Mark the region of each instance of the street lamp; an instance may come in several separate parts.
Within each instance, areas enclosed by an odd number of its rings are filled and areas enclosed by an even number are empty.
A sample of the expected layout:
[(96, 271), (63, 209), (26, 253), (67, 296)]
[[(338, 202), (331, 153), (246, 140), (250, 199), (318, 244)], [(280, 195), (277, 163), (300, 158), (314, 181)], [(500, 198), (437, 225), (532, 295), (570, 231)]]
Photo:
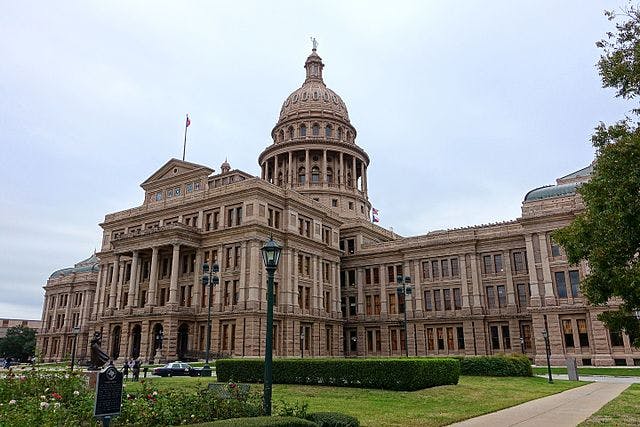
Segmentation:
[(217, 274), (219, 271), (219, 267), (217, 263), (213, 263), (210, 268), (209, 265), (206, 261), (202, 267), (203, 274), (202, 281), (203, 286), (205, 287), (209, 286), (208, 299), (207, 337), (206, 350), (206, 360), (201, 372), (201, 376), (211, 377), (211, 369), (209, 364), (211, 333), (211, 308), (213, 288), (219, 283), (219, 278)]
[(264, 376), (264, 411), (266, 415), (271, 416), (272, 380), (273, 324), (274, 286), (274, 274), (277, 268), (281, 253), (282, 247), (275, 242), (272, 236), (270, 238), (261, 249), (264, 264), (267, 271), (268, 278), (267, 283), (267, 315), (265, 355)]
[(412, 293), (412, 289), (410, 285), (412, 279), (408, 276), (398, 275), (397, 278), (397, 284), (398, 282), (397, 290), (398, 296), (402, 295), (404, 299), (404, 326), (405, 352), (407, 358), (409, 356), (408, 349), (407, 323), (407, 296), (410, 296)]
[(521, 335), (519, 338), (521, 349), (521, 353), (524, 354), (525, 354), (525, 350), (524, 339)]
[(71, 330), (74, 334), (74, 338), (72, 350), (71, 363), (71, 372), (73, 372), (75, 361), (75, 357), (77, 345), (77, 341), (78, 335), (80, 331), (80, 327), (75, 327)]
[(305, 336), (304, 329), (302, 328), (300, 333), (301, 347), (301, 358), (304, 358), (304, 344)]
[(548, 330), (546, 329), (542, 331), (542, 334), (545, 342), (546, 356), (547, 360), (548, 376), (548, 381), (549, 383), (553, 383), (552, 374), (550, 364), (550, 350), (549, 337)]

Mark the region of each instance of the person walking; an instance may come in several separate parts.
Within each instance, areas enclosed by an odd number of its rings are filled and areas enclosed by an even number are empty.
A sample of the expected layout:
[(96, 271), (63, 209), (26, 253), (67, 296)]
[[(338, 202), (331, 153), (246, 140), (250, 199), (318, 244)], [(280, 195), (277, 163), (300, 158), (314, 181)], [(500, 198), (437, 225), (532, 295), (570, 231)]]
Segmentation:
[(135, 359), (134, 362), (132, 370), (132, 373), (133, 381), (139, 381), (139, 379), (140, 367), (141, 363), (139, 359)]
[(125, 361), (124, 363), (123, 370), (124, 380), (126, 381), (128, 378), (129, 365), (128, 361)]

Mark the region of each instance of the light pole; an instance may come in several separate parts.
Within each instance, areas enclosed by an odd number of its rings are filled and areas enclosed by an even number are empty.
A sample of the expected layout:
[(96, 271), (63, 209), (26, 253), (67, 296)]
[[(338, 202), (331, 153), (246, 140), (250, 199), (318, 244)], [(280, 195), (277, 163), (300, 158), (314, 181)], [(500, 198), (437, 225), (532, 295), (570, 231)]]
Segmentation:
[(211, 308), (213, 288), (219, 283), (219, 278), (217, 274), (219, 271), (219, 267), (217, 263), (213, 263), (210, 268), (209, 265), (206, 261), (202, 267), (203, 274), (202, 281), (203, 286), (205, 287), (209, 286), (208, 299), (207, 335), (206, 342), (206, 360), (201, 372), (201, 376), (210, 377), (211, 375), (211, 369), (209, 364), (211, 333)]
[(300, 336), (301, 348), (301, 358), (304, 358), (304, 343), (305, 337), (304, 328), (301, 328)]
[(273, 316), (274, 294), (273, 290), (274, 286), (274, 274), (277, 268), (281, 253), (282, 247), (277, 244), (271, 235), (270, 238), (261, 249), (264, 264), (267, 271), (268, 278), (267, 283), (267, 316), (265, 353), (264, 376), (264, 409), (265, 415), (271, 415), (272, 381), (272, 363), (273, 341)]
[(524, 354), (525, 354), (525, 350), (524, 339), (522, 336), (519, 338), (521, 349), (521, 353)]
[(548, 381), (549, 383), (553, 383), (552, 374), (550, 364), (550, 350), (549, 337), (548, 330), (546, 329), (542, 331), (542, 334), (545, 342), (545, 346), (547, 362), (548, 374)]
[(409, 356), (408, 347), (407, 322), (407, 299), (412, 293), (412, 289), (410, 285), (412, 279), (408, 276), (398, 275), (397, 280), (398, 285), (397, 288), (397, 292), (398, 296), (402, 295), (404, 300), (404, 328), (405, 350), (405, 354), (407, 358)]
[(72, 331), (73, 331), (74, 335), (74, 339), (73, 343), (71, 361), (71, 372), (73, 372), (74, 368), (75, 361), (75, 357), (77, 345), (77, 340), (80, 329), (79, 327), (74, 327)]

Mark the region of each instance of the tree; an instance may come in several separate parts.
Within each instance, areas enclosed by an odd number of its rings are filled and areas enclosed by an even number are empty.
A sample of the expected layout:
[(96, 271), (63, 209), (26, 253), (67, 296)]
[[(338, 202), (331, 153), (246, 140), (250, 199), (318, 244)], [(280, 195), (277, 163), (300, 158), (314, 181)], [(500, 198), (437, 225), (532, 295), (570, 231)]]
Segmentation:
[[(596, 150), (596, 160), (591, 180), (578, 189), (586, 207), (569, 226), (554, 233), (553, 238), (565, 248), (570, 263), (575, 264), (583, 260), (588, 261), (590, 272), (581, 285), (581, 290), (591, 304), (603, 306), (613, 297), (621, 299), (620, 309), (603, 313), (599, 317), (610, 330), (628, 332), (635, 346), (640, 347), (640, 322), (633, 313), (640, 309), (640, 125), (637, 121), (640, 109), (634, 107), (626, 118), (610, 126), (600, 123), (592, 137), (592, 142)], [(595, 43), (603, 52), (597, 66), (605, 88), (615, 88), (617, 97), (632, 100), (640, 94), (640, 11), (637, 6), (629, 5), (618, 13), (610, 11), (604, 12), (610, 21), (615, 21), (616, 32), (608, 32), (606, 38)]]
[(36, 334), (34, 330), (24, 326), (8, 328), (6, 337), (0, 339), (0, 355), (6, 358), (10, 357), (20, 361), (25, 362), (32, 356), (35, 354)]

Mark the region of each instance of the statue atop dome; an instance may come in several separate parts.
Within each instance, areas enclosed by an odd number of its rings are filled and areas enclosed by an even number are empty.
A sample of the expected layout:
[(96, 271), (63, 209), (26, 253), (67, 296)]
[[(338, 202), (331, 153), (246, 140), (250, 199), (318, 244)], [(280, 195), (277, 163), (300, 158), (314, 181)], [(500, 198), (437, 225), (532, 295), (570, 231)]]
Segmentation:
[(315, 51), (317, 50), (318, 43), (315, 37), (310, 37), (310, 38), (312, 42), (312, 46), (313, 46), (312, 50)]

